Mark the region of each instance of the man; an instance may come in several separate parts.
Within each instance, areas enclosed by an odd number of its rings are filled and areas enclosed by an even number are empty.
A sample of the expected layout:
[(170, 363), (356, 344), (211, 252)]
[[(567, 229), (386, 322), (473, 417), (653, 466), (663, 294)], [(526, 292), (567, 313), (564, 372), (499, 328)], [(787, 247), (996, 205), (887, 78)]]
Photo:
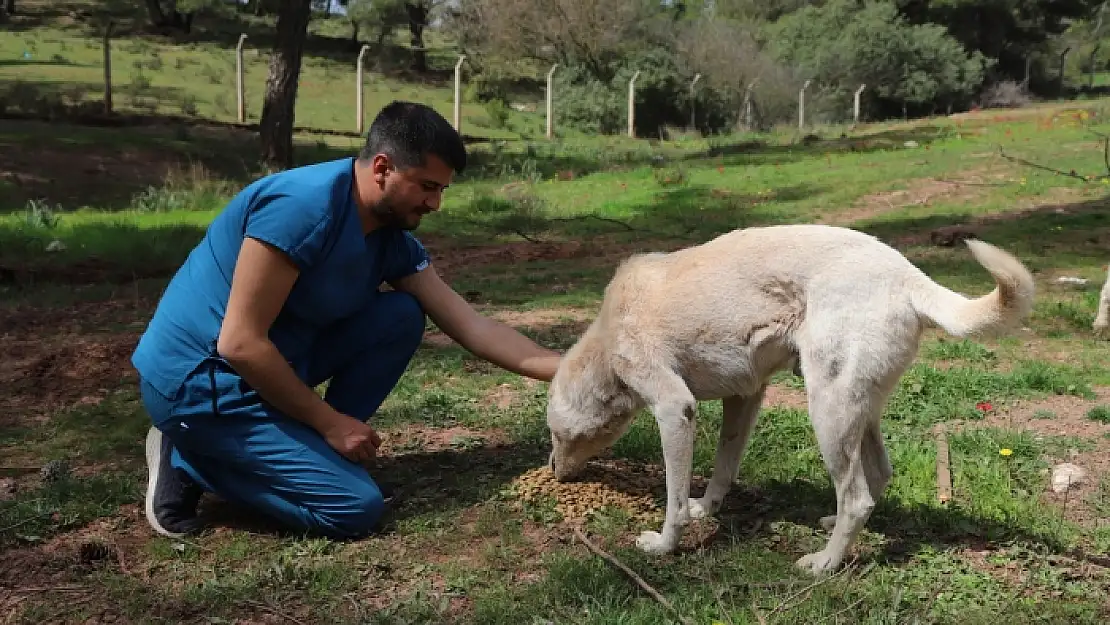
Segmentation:
[[(383, 494), (361, 463), (373, 458), (381, 438), (367, 422), (396, 384), (422, 340), (426, 313), (441, 330), (474, 354), (515, 373), (546, 382), (554, 376), (561, 354), (541, 347), (508, 326), (482, 316), (439, 278), (423, 246), (411, 233), (426, 214), (436, 211), (454, 173), (465, 169), (466, 151), (459, 135), (443, 117), (425, 105), (397, 101), (386, 106), (375, 118), (359, 156), (299, 167), (262, 178), (243, 189), (212, 222), (205, 235), (170, 282), (131, 360), (140, 374), (141, 397), (153, 421), (145, 446), (149, 473), (145, 514), (154, 531), (172, 538), (202, 530), (196, 508), (204, 490), (252, 507), (296, 530), (333, 537), (357, 537), (371, 533), (385, 509)], [(312, 389), (329, 380), (324, 399)], [(378, 291), (385, 281), (394, 291)]]

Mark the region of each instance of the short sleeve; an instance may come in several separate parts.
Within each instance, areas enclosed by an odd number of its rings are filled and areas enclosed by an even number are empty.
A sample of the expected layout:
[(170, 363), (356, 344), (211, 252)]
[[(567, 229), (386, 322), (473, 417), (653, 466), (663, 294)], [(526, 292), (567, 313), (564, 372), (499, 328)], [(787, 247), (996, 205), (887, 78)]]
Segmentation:
[(319, 258), (324, 247), (330, 221), (328, 213), (306, 205), (302, 200), (282, 193), (259, 197), (246, 218), (245, 236), (271, 244), (287, 254), (302, 271), (314, 265)]
[(383, 277), (384, 281), (393, 281), (424, 270), (430, 265), (430, 256), (422, 244), (410, 233), (406, 231), (400, 231), (397, 236), (391, 238), (387, 254)]

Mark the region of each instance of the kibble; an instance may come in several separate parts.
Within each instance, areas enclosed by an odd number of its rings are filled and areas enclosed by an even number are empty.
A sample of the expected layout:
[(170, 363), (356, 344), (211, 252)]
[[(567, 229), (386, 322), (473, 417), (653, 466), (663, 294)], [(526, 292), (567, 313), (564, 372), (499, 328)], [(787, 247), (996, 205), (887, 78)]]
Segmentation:
[(665, 476), (661, 468), (634, 465), (617, 461), (593, 461), (574, 481), (558, 482), (547, 466), (530, 470), (515, 479), (510, 486), (523, 502), (534, 503), (546, 497), (554, 500), (556, 510), (567, 524), (581, 527), (593, 515), (607, 507), (620, 509), (626, 512), (634, 524), (660, 524), (664, 517), (665, 509), (661, 504), (665, 499)]

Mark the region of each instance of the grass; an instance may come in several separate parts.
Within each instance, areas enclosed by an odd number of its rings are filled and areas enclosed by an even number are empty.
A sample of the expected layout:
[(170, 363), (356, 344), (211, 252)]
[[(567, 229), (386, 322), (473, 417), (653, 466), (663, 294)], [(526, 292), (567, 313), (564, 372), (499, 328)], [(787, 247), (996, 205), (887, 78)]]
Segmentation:
[[(448, 281), (486, 314), (504, 319), (543, 344), (565, 350), (589, 322), (616, 263), (635, 250), (674, 249), (740, 226), (823, 221), (858, 227), (894, 244), (939, 283), (969, 294), (986, 293), (992, 280), (963, 247), (931, 244), (934, 228), (975, 221), (981, 237), (1015, 252), (1037, 275), (1038, 303), (1026, 327), (1000, 338), (960, 341), (931, 330), (885, 411), (883, 430), (896, 474), (857, 545), (855, 567), (817, 586), (792, 564), (827, 539), (816, 520), (834, 509), (834, 496), (805, 411), (804, 379), (779, 374), (734, 487), (717, 519), (692, 527), (684, 551), (661, 560), (638, 552), (631, 543), (643, 525), (612, 508), (588, 520), (587, 532), (700, 624), (785, 623), (885, 623), (1096, 622), (1108, 618), (1108, 578), (1098, 559), (1110, 551), (1103, 458), (1109, 445), (1105, 390), (1110, 380), (1105, 344), (1090, 332), (1105, 265), (1107, 174), (1095, 132), (1105, 132), (1105, 101), (1084, 101), (1082, 117), (1062, 106), (815, 131), (821, 140), (803, 145), (789, 132), (652, 142), (613, 137), (475, 144), (471, 165), (419, 232)], [(0, 120), (1, 161), (18, 176), (0, 179), (0, 377), (0, 548), (0, 604), (15, 622), (234, 622), (238, 619), (342, 623), (579, 623), (632, 625), (667, 622), (669, 614), (612, 567), (574, 542), (553, 505), (521, 505), (512, 480), (543, 462), (550, 444), (544, 421), (546, 387), (499, 370), (440, 337), (434, 328), (375, 420), (391, 449), (374, 474), (406, 494), (383, 534), (361, 541), (331, 541), (276, 533), (253, 514), (219, 502), (206, 503), (217, 529), (194, 541), (154, 538), (142, 517), (144, 415), (127, 359), (167, 280), (229, 196), (258, 173), (248, 134), (155, 126), (125, 130)], [(0, 65), (2, 80), (95, 82), (97, 72), (82, 29), (55, 21), (0, 42), (8, 54), (34, 39), (37, 59), (65, 56), (66, 63)], [(212, 32), (174, 50), (158, 47), (162, 68), (142, 67), (153, 91), (181, 61), (200, 116), (228, 119), (203, 71), (226, 63), (228, 37)], [(657, 426), (646, 412), (609, 453), (627, 463), (660, 464)], [(341, 128), (350, 116), (321, 89), (305, 91), (297, 112), (304, 125)], [(1052, 465), (1065, 457), (1092, 470), (1092, 482), (1074, 497), (1055, 496), (1044, 488)], [(357, 139), (307, 132), (298, 134), (299, 163), (337, 157), (357, 149)], [(699, 405), (695, 472), (706, 477), (712, 467), (721, 407)], [(954, 499), (937, 503), (935, 427), (947, 425)], [(119, 75), (126, 76), (157, 44), (128, 36), (117, 43)], [(342, 63), (321, 58), (310, 63), (305, 79), (348, 89)], [(1087, 181), (1019, 164), (998, 154), (1010, 154), (1093, 178)], [(59, 459), (73, 470), (46, 481), (38, 468)], [(170, 112), (186, 94), (160, 90), (159, 111)], [(1061, 275), (1087, 278), (1085, 286), (1056, 283)], [(394, 82), (368, 81), (383, 99)], [(420, 96), (447, 105), (447, 95), (432, 89)], [(251, 59), (252, 90), (263, 59)]]

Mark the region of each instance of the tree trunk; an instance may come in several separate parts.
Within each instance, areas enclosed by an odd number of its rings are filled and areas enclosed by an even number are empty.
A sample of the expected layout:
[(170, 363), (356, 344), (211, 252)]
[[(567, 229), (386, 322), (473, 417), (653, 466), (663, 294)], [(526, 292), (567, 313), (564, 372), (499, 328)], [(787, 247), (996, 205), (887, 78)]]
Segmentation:
[(295, 105), (303, 52), (311, 9), (312, 0), (281, 0), (276, 27), (276, 37), (271, 58), (260, 125), (260, 137), (262, 149), (262, 159), (266, 164), (287, 169), (293, 166), (292, 136), (295, 118)]
[(15, 15), (17, 11), (16, 6), (16, 0), (6, 0), (6, 14), (10, 16), (11, 15)]
[(429, 9), (426, 3), (422, 1), (416, 2), (406, 2), (405, 6), (408, 16), (409, 27), (411, 35), (410, 44), (413, 49), (412, 70), (419, 73), (425, 73), (427, 69), (427, 57), (424, 48), (423, 31), (427, 23)]
[(159, 27), (166, 25), (166, 17), (159, 0), (145, 0), (149, 16), (152, 26)]

